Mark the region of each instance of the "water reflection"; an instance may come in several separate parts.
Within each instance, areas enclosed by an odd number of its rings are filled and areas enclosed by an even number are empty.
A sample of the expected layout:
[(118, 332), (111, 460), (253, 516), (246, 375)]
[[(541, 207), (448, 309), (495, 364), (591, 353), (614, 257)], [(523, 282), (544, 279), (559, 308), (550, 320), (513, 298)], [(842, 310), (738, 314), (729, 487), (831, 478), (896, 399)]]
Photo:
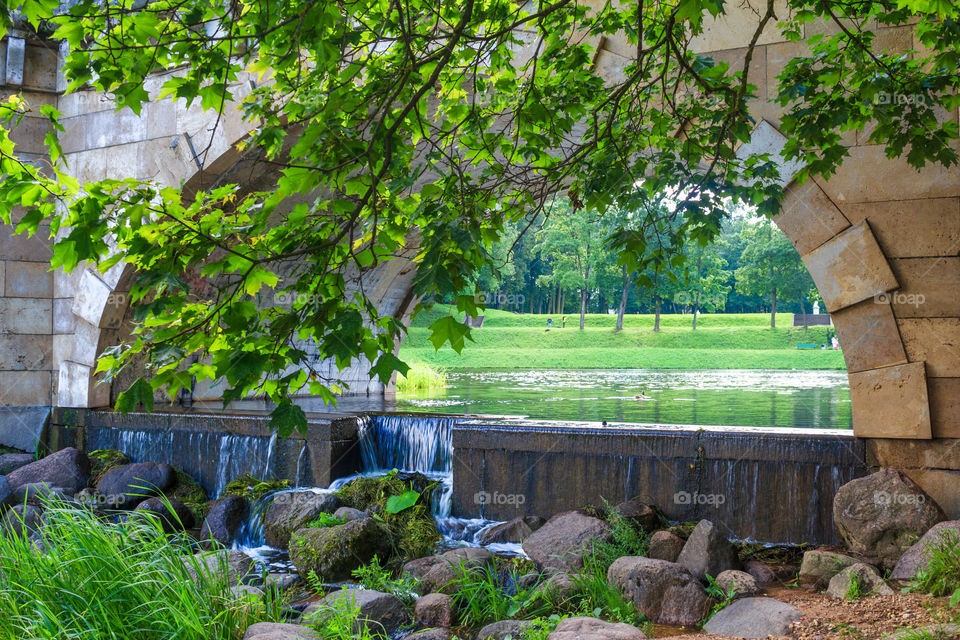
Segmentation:
[[(448, 374), (448, 388), (438, 393), (397, 395), (396, 410), (521, 415), (542, 419), (765, 427), (851, 428), (849, 389), (846, 373), (833, 371), (733, 370), (676, 371), (654, 370), (510, 370), (506, 371), (467, 371)], [(635, 399), (642, 392), (649, 400)]]

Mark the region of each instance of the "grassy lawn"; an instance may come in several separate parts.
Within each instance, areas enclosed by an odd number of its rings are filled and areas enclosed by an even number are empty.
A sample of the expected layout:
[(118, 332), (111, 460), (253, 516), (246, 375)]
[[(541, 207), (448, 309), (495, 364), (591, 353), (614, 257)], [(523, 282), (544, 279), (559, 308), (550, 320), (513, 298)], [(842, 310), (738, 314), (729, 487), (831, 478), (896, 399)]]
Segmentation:
[(829, 327), (793, 328), (791, 314), (777, 314), (777, 329), (769, 328), (769, 314), (705, 314), (700, 317), (697, 330), (691, 330), (691, 315), (662, 315), (660, 333), (653, 333), (653, 315), (626, 316), (622, 332), (614, 331), (616, 317), (611, 315), (589, 314), (584, 331), (578, 329), (579, 316), (568, 314), (566, 329), (558, 328), (560, 316), (553, 316), (554, 328), (545, 332), (547, 315), (516, 314), (493, 310), (488, 311), (484, 326), (471, 332), (474, 339), (459, 355), (447, 346), (436, 352), (429, 340), (429, 326), (443, 311), (442, 306), (416, 319), (401, 349), (400, 355), (406, 362), (421, 362), (450, 369), (459, 368), (641, 368), (708, 369), (725, 368), (758, 369), (844, 369), (843, 353), (830, 350), (797, 350), (797, 343), (828, 343)]

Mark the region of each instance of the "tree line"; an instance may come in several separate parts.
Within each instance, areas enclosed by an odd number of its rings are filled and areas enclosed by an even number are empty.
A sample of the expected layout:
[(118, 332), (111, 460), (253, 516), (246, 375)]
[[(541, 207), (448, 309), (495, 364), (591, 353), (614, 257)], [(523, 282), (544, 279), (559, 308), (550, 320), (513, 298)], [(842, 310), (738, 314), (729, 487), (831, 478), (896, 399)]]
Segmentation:
[[(559, 315), (578, 314), (580, 327), (584, 327), (586, 313), (617, 313), (617, 329), (621, 329), (625, 314), (655, 314), (654, 330), (659, 330), (660, 313), (690, 313), (694, 330), (699, 312), (770, 313), (771, 327), (775, 327), (776, 312), (810, 313), (819, 294), (797, 251), (782, 232), (770, 220), (739, 210), (723, 222), (717, 241), (705, 245), (690, 238), (665, 203), (659, 203), (663, 215), (657, 217), (615, 208), (602, 214), (572, 207), (568, 199), (558, 199), (548, 217), (531, 228), (518, 223), (509, 229), (504, 241), (492, 246), (494, 267), (486, 267), (477, 275), (476, 286), (489, 307), (516, 312)], [(643, 227), (634, 230), (644, 248), (642, 259), (633, 264), (619, 259), (609, 239), (620, 236), (638, 220), (644, 220)]]

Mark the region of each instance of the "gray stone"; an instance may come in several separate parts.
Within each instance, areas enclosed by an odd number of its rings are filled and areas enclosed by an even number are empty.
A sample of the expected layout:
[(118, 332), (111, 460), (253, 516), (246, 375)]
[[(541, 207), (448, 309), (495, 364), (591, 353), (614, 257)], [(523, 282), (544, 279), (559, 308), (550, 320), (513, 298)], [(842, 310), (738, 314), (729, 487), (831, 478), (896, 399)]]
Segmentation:
[(261, 622), (254, 624), (247, 628), (242, 640), (316, 640), (317, 635), (315, 630), (305, 626), (282, 623)]
[(727, 570), (719, 574), (716, 578), (716, 584), (722, 589), (725, 594), (733, 593), (735, 598), (750, 597), (756, 596), (761, 594), (761, 590), (753, 576), (746, 572), (735, 570)]
[[(44, 433), (49, 423), (51, 407), (39, 406), (32, 407), (22, 406), (0, 407), (0, 445), (9, 447), (30, 453), (37, 452), (37, 444), (44, 441)], [(11, 295), (8, 290), (7, 295)]]
[(555, 515), (542, 527), (525, 539), (522, 546), (525, 553), (542, 569), (553, 569), (566, 572), (576, 572), (583, 566), (583, 556), (593, 543), (601, 541), (610, 541), (612, 537), (610, 526), (601, 520), (579, 511), (570, 511)]
[(512, 620), (502, 620), (487, 625), (480, 629), (475, 640), (505, 640), (509, 637), (515, 640), (519, 639), (526, 628), (532, 624), (530, 621)]
[(42, 507), (45, 503), (58, 502), (74, 503), (73, 498), (63, 489), (59, 487), (51, 487), (44, 483), (29, 483), (20, 486), (14, 489), (9, 497), (10, 504), (20, 504), (29, 503)]
[(191, 579), (197, 581), (199, 572), (211, 577), (225, 577), (230, 585), (249, 584), (256, 584), (260, 582), (260, 576), (251, 558), (239, 550), (222, 550), (210, 552), (200, 552), (183, 560)]
[(405, 640), (450, 640), (454, 637), (452, 631), (446, 628), (431, 628), (415, 632), (409, 635), (405, 636)]
[(13, 535), (29, 537), (40, 529), (42, 522), (42, 513), (40, 509), (34, 506), (21, 504), (12, 507), (5, 512), (0, 522), (0, 528), (5, 535)]
[(10, 503), (11, 499), (12, 493), (9, 483), (4, 476), (0, 476), (0, 507)]
[(535, 531), (543, 526), (546, 521), (538, 516), (521, 516), (493, 526), (482, 532), (477, 542), (484, 545), (495, 543), (521, 543)]
[(799, 574), (799, 581), (801, 585), (819, 588), (825, 587), (832, 577), (841, 571), (857, 563), (857, 559), (844, 554), (829, 551), (811, 550), (804, 553)]
[(707, 596), (700, 582), (688, 569), (677, 563), (637, 556), (626, 556), (613, 561), (607, 573), (607, 580), (611, 585), (619, 587), (625, 598), (633, 603), (641, 614), (651, 621), (661, 624), (682, 625), (696, 625), (707, 616), (713, 604), (713, 600)]
[(260, 601), (264, 598), (264, 591), (256, 586), (242, 584), (233, 586), (230, 589), (231, 594), (237, 599)]
[(156, 518), (166, 533), (174, 533), (194, 528), (194, 516), (191, 510), (178, 500), (173, 498), (165, 499), (154, 497), (141, 502), (133, 511), (143, 516)]
[(464, 547), (445, 552), (439, 556), (434, 556), (440, 559), (433, 563), (420, 579), (421, 593), (442, 592), (446, 593), (453, 590), (451, 582), (461, 575), (462, 571), (493, 564), (493, 555), (488, 549), (469, 547)]
[(827, 592), (830, 597), (840, 600), (849, 599), (856, 599), (860, 597), (877, 595), (882, 596), (894, 595), (894, 591), (885, 583), (876, 568), (863, 563), (857, 563), (839, 572), (830, 579)]
[(676, 562), (691, 571), (698, 579), (703, 580), (709, 575), (715, 577), (724, 571), (739, 568), (736, 552), (733, 546), (717, 525), (707, 520), (701, 520), (694, 529), (677, 558)]
[(11, 453), (0, 455), (0, 475), (6, 475), (22, 467), (32, 463), (35, 459), (33, 454), (26, 453), (22, 454)]
[(369, 516), (369, 514), (361, 510), (344, 506), (339, 508), (332, 514), (337, 518), (344, 521), (357, 520)]
[(771, 584), (777, 581), (777, 576), (773, 569), (766, 564), (757, 560), (748, 560), (745, 566), (746, 571), (753, 577), (757, 584), (762, 585)]
[(651, 558), (663, 560), (669, 562), (676, 562), (684, 546), (684, 541), (678, 536), (666, 530), (661, 530), (653, 534), (649, 540), (648, 547), (647, 556)]
[(301, 575), (309, 575), (312, 570), (323, 580), (332, 581), (348, 579), (352, 571), (367, 563), (376, 555), (384, 558), (390, 553), (389, 538), (382, 525), (372, 518), (366, 518), (331, 527), (307, 527), (297, 530), (290, 539), (290, 559)]
[(853, 480), (840, 488), (835, 497), (833, 507), (834, 522), (838, 536), (851, 551), (876, 559), (880, 565), (886, 568), (893, 568), (902, 555), (925, 533), (936, 524), (946, 519), (942, 509), (924, 491), (902, 472), (894, 469), (884, 469), (873, 474)]
[(714, 615), (703, 627), (704, 631), (711, 634), (741, 638), (760, 639), (769, 637), (790, 635), (790, 624), (803, 616), (797, 608), (774, 599), (773, 598), (746, 598), (735, 601)]
[(422, 580), (427, 573), (436, 566), (444, 562), (443, 558), (438, 555), (431, 555), (409, 561), (403, 565), (402, 572), (417, 580)]
[(345, 607), (358, 610), (358, 623), (364, 625), (373, 633), (379, 635), (390, 635), (401, 627), (410, 624), (411, 619), (403, 602), (396, 595), (365, 589), (343, 589), (329, 594), (320, 600), (309, 605), (301, 614), (301, 622), (309, 622), (311, 618), (326, 609), (331, 608), (341, 609)]
[(664, 525), (665, 521), (661, 514), (654, 506), (639, 498), (635, 498), (621, 503), (614, 507), (614, 511), (619, 515), (631, 523), (647, 532), (652, 532)]
[(955, 541), (960, 541), (960, 520), (939, 522), (926, 532), (918, 542), (913, 545), (901, 556), (890, 575), (890, 579), (905, 581), (914, 579), (920, 571), (926, 567), (928, 551), (942, 542), (951, 538)]
[(280, 592), (284, 592), (295, 586), (301, 582), (301, 578), (297, 574), (285, 573), (277, 573), (271, 572), (266, 575), (264, 579), (264, 589), (273, 589)]
[(291, 534), (296, 531), (315, 518), (321, 513), (333, 513), (341, 505), (339, 500), (333, 493), (317, 493), (310, 491), (294, 491), (281, 493), (275, 496), (265, 514), (263, 524), (266, 541), (268, 545), (283, 549), (289, 546)]
[(25, 484), (44, 483), (52, 487), (60, 487), (72, 495), (86, 487), (89, 479), (89, 461), (85, 454), (74, 448), (70, 447), (59, 451), (37, 461), (20, 467), (6, 476), (11, 488), (15, 489)]
[(613, 623), (590, 617), (573, 617), (562, 620), (548, 637), (548, 640), (644, 640), (648, 637), (639, 629), (626, 623)]
[(456, 622), (456, 612), (453, 600), (449, 595), (438, 593), (431, 593), (417, 599), (414, 605), (414, 620), (421, 627), (440, 627), (447, 628), (453, 626)]
[(149, 497), (156, 496), (176, 485), (176, 472), (170, 464), (155, 462), (141, 462), (116, 467), (103, 474), (96, 483), (97, 492), (104, 497), (107, 505), (117, 509), (132, 509)]
[(561, 603), (577, 595), (581, 592), (581, 588), (568, 573), (556, 573), (541, 584), (536, 587), (534, 594), (543, 598), (552, 603)]
[(210, 509), (202, 525), (200, 535), (201, 544), (205, 547), (210, 548), (217, 546), (229, 547), (232, 543), (237, 532), (249, 514), (249, 503), (247, 499), (237, 495), (227, 495), (217, 501)]

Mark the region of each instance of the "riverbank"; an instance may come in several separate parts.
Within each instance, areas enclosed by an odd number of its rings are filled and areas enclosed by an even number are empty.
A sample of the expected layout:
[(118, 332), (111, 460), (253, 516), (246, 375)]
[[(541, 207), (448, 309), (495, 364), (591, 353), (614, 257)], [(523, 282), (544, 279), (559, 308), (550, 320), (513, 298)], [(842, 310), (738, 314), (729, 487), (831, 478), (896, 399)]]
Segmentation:
[[(792, 327), (792, 314), (777, 314), (777, 329), (769, 328), (769, 314), (704, 314), (699, 317), (697, 330), (692, 330), (692, 315), (666, 314), (661, 316), (661, 331), (653, 332), (653, 315), (633, 315), (625, 317), (623, 331), (615, 331), (615, 315), (587, 314), (584, 331), (579, 329), (579, 316), (568, 314), (566, 327), (559, 327), (562, 316), (537, 314), (517, 314), (489, 309), (482, 327), (472, 330), (473, 339), (459, 355), (448, 346), (436, 351), (430, 341), (429, 325), (450, 308), (439, 306), (415, 320), (401, 348), (400, 357), (408, 363), (419, 362), (448, 369), (519, 369), (524, 368), (591, 369), (640, 368), (655, 369), (798, 369), (843, 370), (845, 365), (841, 351), (796, 348), (798, 344), (828, 344), (834, 327)], [(548, 317), (553, 319), (552, 329), (546, 330)]]

